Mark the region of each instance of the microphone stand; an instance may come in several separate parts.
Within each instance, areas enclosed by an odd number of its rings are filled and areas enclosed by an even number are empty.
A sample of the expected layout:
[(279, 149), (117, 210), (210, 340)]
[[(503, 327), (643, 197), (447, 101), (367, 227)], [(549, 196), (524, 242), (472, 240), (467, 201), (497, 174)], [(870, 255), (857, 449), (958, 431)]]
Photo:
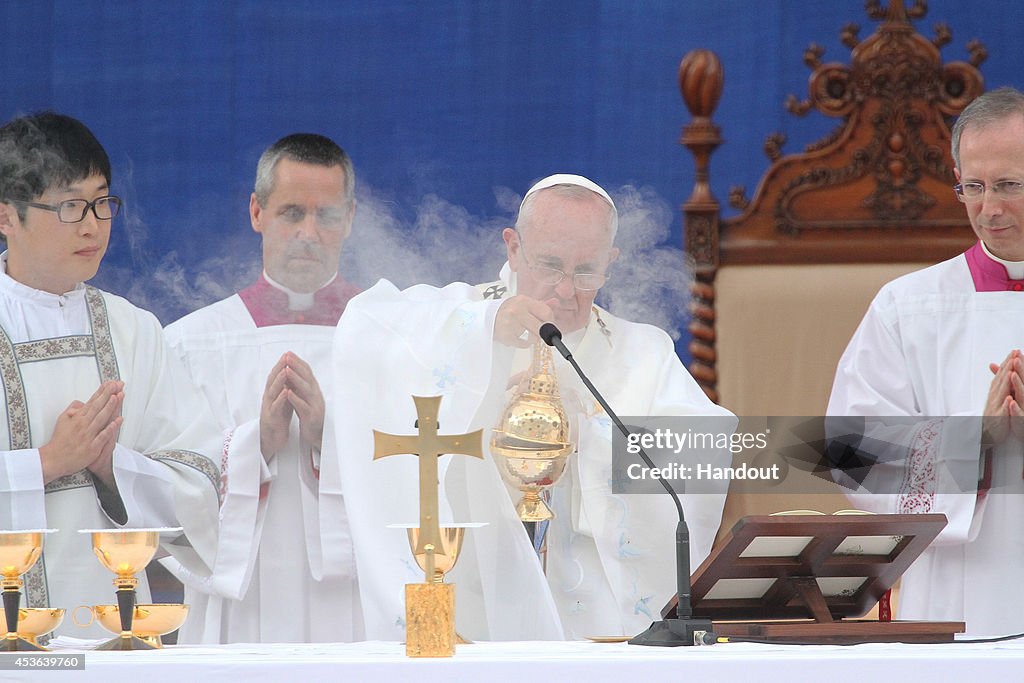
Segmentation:
[[(677, 597), (676, 618), (668, 618), (654, 622), (643, 632), (629, 640), (629, 644), (653, 646), (686, 646), (710, 644), (714, 643), (713, 627), (711, 619), (697, 618), (692, 616), (690, 571), (689, 532), (683, 509), (677, 493), (667, 481), (658, 474), (656, 478), (670, 495), (676, 507), (678, 518), (676, 533)], [(627, 440), (631, 433), (582, 370), (562, 341), (560, 331), (553, 323), (544, 323), (539, 330), (541, 339), (548, 345), (553, 347), (569, 362), (585, 385)], [(640, 457), (653, 473), (657, 472), (656, 466), (643, 449), (638, 445)]]

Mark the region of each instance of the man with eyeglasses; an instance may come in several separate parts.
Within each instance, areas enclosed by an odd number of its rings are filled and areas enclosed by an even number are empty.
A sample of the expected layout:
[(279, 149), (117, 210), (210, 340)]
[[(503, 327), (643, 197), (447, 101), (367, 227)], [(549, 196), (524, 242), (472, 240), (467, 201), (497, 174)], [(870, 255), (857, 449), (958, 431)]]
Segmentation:
[(1024, 373), (1020, 349), (1024, 336), (1024, 94), (1008, 87), (983, 94), (962, 111), (952, 130), (952, 152), (958, 184), (953, 188), (964, 207), (979, 242), (962, 255), (888, 283), (877, 295), (839, 363), (827, 414), (868, 418), (865, 429), (875, 446), (864, 448), (871, 463), (883, 451), (890, 453), (846, 483), (857, 491), (851, 496), (860, 507), (885, 512), (942, 512), (950, 521), (938, 538), (904, 576), (898, 603), (899, 618), (965, 621), (970, 635), (996, 635), (1024, 632), (1024, 546), (1018, 540), (1024, 515)]
[[(326, 397), (330, 396), (329, 360), (332, 335), (349, 299), (359, 291), (338, 273), (341, 249), (351, 230), (355, 206), (353, 165), (346, 152), (327, 137), (299, 132), (278, 140), (261, 154), (249, 208), (252, 229), (262, 237), (263, 271), (255, 283), (232, 296), (186, 316), (167, 327), (166, 334), (227, 431), (231, 449), (226, 465), (227, 488), (221, 525), (220, 554), (212, 582), (185, 582), (192, 609), (180, 636), (181, 642), (334, 642), (360, 639), (362, 627), (344, 500), (321, 489), (318, 482)], [(323, 516), (326, 536), (320, 537)], [(255, 537), (255, 549), (246, 543)]]
[[(609, 402), (621, 415), (731, 415), (709, 401), (683, 367), (668, 334), (652, 326), (628, 322), (593, 303), (619, 253), (613, 244), (619, 218), (611, 197), (593, 181), (579, 175), (559, 174), (541, 180), (525, 194), (515, 226), (502, 232), (508, 259), (499, 282), (473, 287), (458, 283), (439, 289), (420, 285), (401, 292), (384, 280), (352, 301), (339, 325), (334, 347), (335, 405), (331, 418), (339, 446), (326, 452), (320, 485), (343, 488), (351, 510), (357, 559), (377, 569), (359, 574), (363, 602), (377, 607), (367, 618), (368, 638), (391, 639), (404, 635), (400, 584), (420, 580), (400, 534), (388, 535), (373, 527), (372, 520), (399, 523), (417, 519), (416, 458), (374, 460), (371, 429), (400, 434), (411, 433), (416, 416), (411, 396), (443, 395), (438, 422), (443, 435), (495, 428), (516, 377), (526, 370), (542, 323), (555, 322), (578, 361)], [(580, 638), (597, 635), (635, 635), (651, 624), (676, 588), (674, 531), (678, 516), (667, 495), (612, 495), (612, 423), (563, 359), (556, 355), (555, 364), (566, 409), (577, 417), (580, 450), (551, 494), (556, 517), (549, 526), (545, 569), (515, 511), (514, 499), (488, 453), (483, 461), (456, 455), (446, 459), (441, 484), (453, 521), (487, 524), (466, 531), (465, 548), (451, 576), (458, 589), (459, 630), (465, 637), (491, 640)], [(683, 497), (691, 534), (692, 569), (708, 555), (720, 521), (726, 483), (713, 492)]]
[[(76, 533), (78, 529), (126, 527), (183, 527), (184, 533), (165, 533), (163, 548), (191, 571), (201, 575), (213, 564), (217, 515), (220, 443), (215, 428), (206, 421), (199, 396), (177, 358), (166, 348), (157, 318), (122, 299), (82, 283), (94, 277), (108, 246), (112, 223), (123, 202), (112, 193), (110, 160), (102, 146), (81, 121), (49, 111), (13, 120), (0, 128), (0, 230), (7, 248), (0, 256), (0, 379), (6, 399), (6, 417), (0, 424), (0, 529), (55, 529), (45, 538), (43, 555), (26, 577), (22, 606), (67, 608), (111, 602), (110, 573), (94, 559), (88, 535)], [(105, 637), (98, 624), (84, 630), (67, 621), (56, 633), (81, 637)], [(138, 602), (151, 602), (145, 574), (139, 576)]]

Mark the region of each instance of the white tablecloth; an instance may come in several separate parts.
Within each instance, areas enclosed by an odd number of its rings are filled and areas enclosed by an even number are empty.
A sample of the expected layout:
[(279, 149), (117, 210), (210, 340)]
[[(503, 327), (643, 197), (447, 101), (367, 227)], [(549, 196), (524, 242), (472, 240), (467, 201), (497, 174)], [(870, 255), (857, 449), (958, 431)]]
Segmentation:
[(329, 680), (418, 683), (466, 681), (533, 683), (544, 681), (584, 681), (588, 683), (644, 683), (648, 681), (710, 681), (868, 683), (891, 680), (947, 682), (1020, 680), (1024, 673), (1024, 643), (919, 645), (877, 644), (853, 646), (785, 646), (733, 643), (701, 647), (660, 648), (583, 642), (548, 642), (480, 643), (459, 646), (455, 657), (443, 659), (412, 659), (404, 657), (404, 646), (398, 643), (366, 642), (349, 644), (170, 646), (158, 651), (128, 652), (86, 652), (86, 671), (0, 671), (0, 681), (63, 681), (107, 683), (196, 683), (208, 681), (268, 681), (294, 683)]

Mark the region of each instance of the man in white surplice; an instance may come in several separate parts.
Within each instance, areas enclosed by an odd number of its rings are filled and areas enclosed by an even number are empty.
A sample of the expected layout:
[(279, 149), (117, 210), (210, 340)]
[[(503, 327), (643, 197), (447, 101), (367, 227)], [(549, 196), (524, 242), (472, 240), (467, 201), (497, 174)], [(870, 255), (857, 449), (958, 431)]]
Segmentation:
[[(888, 283), (875, 298), (839, 364), (828, 410), (829, 416), (869, 416), (867, 435), (875, 444), (886, 442), (906, 450), (906, 455), (882, 456), (863, 480), (851, 497), (858, 506), (881, 512), (939, 512), (948, 515), (949, 525), (904, 576), (897, 607), (899, 618), (965, 621), (968, 633), (993, 635), (1024, 632), (1024, 545), (1020, 541), (1024, 508), (1022, 424), (1024, 384), (1020, 346), (1024, 338), (1024, 155), (1024, 94), (1005, 88), (982, 95), (965, 109), (953, 128), (952, 145), (958, 194), (980, 241), (963, 255)], [(887, 424), (900, 417), (918, 418), (909, 429)]]
[[(58, 529), (45, 538), (43, 556), (26, 576), (24, 605), (68, 608), (113, 602), (112, 574), (95, 559), (89, 535), (76, 533), (78, 529), (124, 527), (184, 527), (184, 535), (165, 535), (163, 546), (191, 571), (201, 575), (213, 564), (217, 510), (218, 461), (221, 445), (218, 432), (198, 407), (202, 402), (176, 357), (168, 353), (157, 318), (122, 299), (82, 283), (95, 275), (109, 243), (111, 221), (122, 205), (112, 193), (109, 157), (91, 132), (75, 119), (49, 112), (15, 119), (0, 129), (0, 229), (8, 248), (0, 257), (0, 375), (6, 399), (6, 419), (0, 422), (0, 529)], [(97, 623), (84, 630), (67, 618), (57, 634), (98, 638), (107, 635)], [(144, 572), (139, 573), (138, 602), (151, 602)]]
[[(348, 156), (336, 143), (321, 135), (300, 133), (284, 137), (265, 151), (258, 162), (255, 187), (250, 200), (251, 226), (262, 238), (264, 271), (256, 282), (233, 296), (188, 315), (165, 329), (170, 344), (180, 355), (229, 435), (231, 447), (225, 470), (227, 481), (216, 570), (212, 582), (185, 582), (192, 613), (181, 634), (180, 642), (333, 642), (359, 639), (363, 631), (343, 501), (325, 496), (333, 537), (322, 547), (319, 534), (318, 478), (325, 398), (329, 395), (329, 358), (334, 327), (356, 289), (337, 273), (341, 248), (351, 229), (354, 209), (354, 169)], [(240, 594), (229, 592), (240, 584)]]
[[(735, 418), (710, 402), (681, 365), (668, 334), (652, 326), (628, 322), (594, 305), (594, 298), (619, 250), (612, 247), (618, 216), (608, 193), (585, 177), (563, 174), (540, 181), (525, 196), (515, 228), (502, 233), (509, 257), (500, 282), (476, 288), (458, 283), (439, 289), (420, 285), (401, 292), (385, 280), (353, 300), (338, 328), (333, 357), (336, 399), (332, 420), (340, 445), (325, 458), (320, 486), (342, 491), (348, 503), (363, 601), (369, 638), (402, 638), (403, 630), (402, 583), (421, 580), (400, 532), (385, 525), (417, 521), (416, 458), (396, 456), (372, 462), (372, 429), (395, 433), (412, 433), (416, 413), (410, 395), (443, 395), (438, 426), (447, 435), (496, 426), (513, 375), (525, 370), (541, 324), (551, 320), (565, 335), (565, 342), (613, 407), (625, 415), (720, 415)], [(637, 633), (647, 627), (675, 590), (674, 530), (677, 519), (672, 501), (665, 495), (612, 495), (611, 422), (562, 358), (555, 359), (563, 396), (580, 411), (579, 452), (552, 494), (556, 519), (551, 523), (546, 577), (514, 508), (513, 499), (487, 452), (484, 462), (459, 455), (446, 456), (443, 487), (452, 521), (488, 524), (467, 530), (465, 550), (450, 577), (457, 587), (457, 623), (462, 636), (484, 639), (552, 639)], [(707, 495), (684, 496), (694, 568), (707, 556), (718, 528), (725, 494), (724, 485)]]

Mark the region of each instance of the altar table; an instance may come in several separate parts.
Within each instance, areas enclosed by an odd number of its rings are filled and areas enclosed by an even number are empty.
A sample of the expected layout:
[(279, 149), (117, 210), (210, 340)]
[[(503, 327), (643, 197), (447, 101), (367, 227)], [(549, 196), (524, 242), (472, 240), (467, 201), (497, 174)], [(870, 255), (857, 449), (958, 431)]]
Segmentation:
[[(388, 642), (368, 642), (344, 644), (240, 644), (216, 646), (168, 646), (162, 650), (135, 652), (85, 652), (85, 671), (38, 671), (0, 670), (0, 681), (58, 681), (74, 683), (185, 683), (243, 681), (247, 682), (368, 681), (375, 683), (450, 683), (461, 681), (532, 683), (539, 681), (584, 681), (588, 683), (643, 683), (651, 681), (794, 683), (873, 683), (891, 680), (923, 681), (927, 683), (1020, 680), (1024, 674), (1024, 643), (1012, 641), (998, 644), (947, 644), (931, 645), (875, 644), (852, 646), (808, 646), (731, 643), (700, 647), (661, 648), (584, 642), (485, 642), (459, 646), (455, 657), (444, 659), (412, 659), (404, 657), (404, 645)], [(52, 654), (67, 654), (80, 651), (63, 650)]]

